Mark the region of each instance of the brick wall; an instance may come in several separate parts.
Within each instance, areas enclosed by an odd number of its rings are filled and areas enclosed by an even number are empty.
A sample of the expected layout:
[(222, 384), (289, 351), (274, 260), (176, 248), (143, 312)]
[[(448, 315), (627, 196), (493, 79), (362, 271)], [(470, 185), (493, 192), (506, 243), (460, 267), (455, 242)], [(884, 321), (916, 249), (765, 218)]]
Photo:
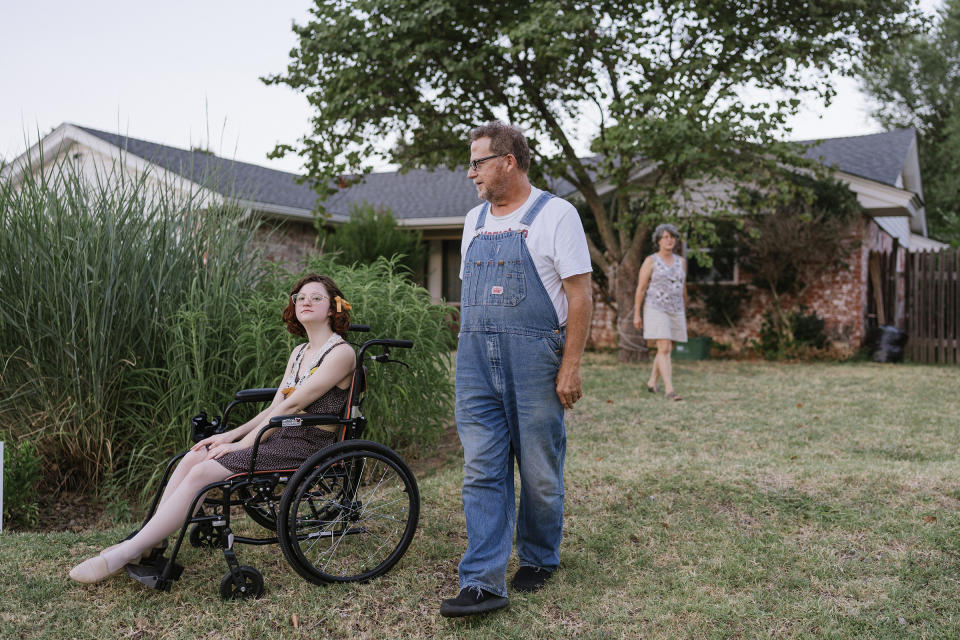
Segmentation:
[[(840, 353), (852, 353), (860, 347), (866, 336), (866, 321), (868, 269), (868, 257), (871, 250), (891, 251), (894, 247), (893, 239), (880, 229), (872, 219), (864, 215), (850, 227), (848, 242), (857, 245), (848, 256), (845, 268), (835, 268), (823, 273), (821, 277), (807, 288), (799, 298), (792, 296), (783, 298), (785, 308), (801, 304), (825, 319), (825, 329), (833, 347)], [(748, 297), (741, 305), (741, 316), (735, 327), (723, 327), (711, 324), (694, 313), (688, 313), (688, 331), (690, 335), (708, 336), (730, 347), (730, 352), (739, 353), (749, 348), (751, 340), (758, 338), (764, 314), (772, 308), (768, 290), (748, 286)], [(615, 348), (616, 342), (613, 313), (606, 305), (595, 304), (589, 346), (595, 348)], [(692, 311), (697, 310), (697, 303), (691, 300)], [(904, 306), (900, 300), (898, 310)], [(595, 301), (600, 295), (595, 291)], [(695, 285), (691, 285), (691, 295)]]
[(294, 270), (299, 270), (303, 265), (308, 254), (317, 253), (316, 246), (317, 234), (312, 224), (298, 221), (286, 221), (282, 223), (265, 223), (260, 226), (256, 235), (255, 242), (262, 251), (265, 259), (286, 265)]

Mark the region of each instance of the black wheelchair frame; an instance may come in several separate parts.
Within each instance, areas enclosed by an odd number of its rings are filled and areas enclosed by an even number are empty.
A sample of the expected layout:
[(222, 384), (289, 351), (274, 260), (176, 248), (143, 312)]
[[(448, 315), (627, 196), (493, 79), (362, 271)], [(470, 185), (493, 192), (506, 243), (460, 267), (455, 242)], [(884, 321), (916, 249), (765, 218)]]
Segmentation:
[[(137, 564), (126, 565), (128, 575), (151, 588), (166, 591), (180, 578), (184, 567), (175, 561), (185, 539), (194, 547), (222, 548), (228, 568), (219, 588), (223, 599), (256, 598), (263, 594), (263, 576), (256, 568), (239, 564), (234, 544), (264, 545), (278, 543), (289, 564), (303, 578), (315, 584), (368, 580), (388, 572), (404, 555), (414, 535), (419, 520), (419, 490), (412, 471), (395, 451), (379, 443), (360, 439), (368, 422), (361, 411), (366, 389), (365, 361), (405, 364), (390, 358), (390, 348), (412, 348), (409, 340), (373, 339), (364, 342), (357, 351), (357, 361), (344, 414), (301, 414), (276, 416), (256, 434), (250, 469), (204, 487), (195, 498), (167, 557), (162, 547)], [(336, 425), (337, 442), (314, 453), (299, 468), (257, 471), (254, 466), (261, 439), (268, 430), (295, 425)], [(272, 401), (277, 388), (239, 390), (220, 418), (208, 421), (204, 413), (193, 418), (192, 435), (194, 442), (229, 429), (229, 414), (238, 404)], [(251, 519), (274, 534), (261, 538), (234, 535), (231, 525), (231, 507), (241, 507)], [(176, 463), (190, 450), (175, 455), (168, 464), (143, 524), (152, 517)], [(351, 325), (350, 331), (370, 331), (366, 325)], [(365, 355), (372, 346), (383, 349), (378, 355)]]

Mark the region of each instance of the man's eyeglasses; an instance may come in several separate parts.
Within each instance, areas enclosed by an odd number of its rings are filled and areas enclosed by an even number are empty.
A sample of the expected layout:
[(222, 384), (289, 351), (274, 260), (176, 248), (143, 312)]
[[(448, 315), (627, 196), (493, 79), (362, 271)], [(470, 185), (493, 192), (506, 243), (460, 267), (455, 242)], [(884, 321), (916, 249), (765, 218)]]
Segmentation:
[(498, 154), (492, 155), (474, 160), (469, 161), (469, 167), (473, 169), (474, 171), (478, 170), (481, 164), (491, 159), (502, 157), (509, 155), (507, 152), (502, 154)]
[(294, 304), (302, 304), (309, 300), (313, 304), (320, 304), (324, 300), (328, 300), (328, 297), (320, 294), (307, 295), (302, 293), (298, 294), (294, 294), (290, 296), (291, 299)]

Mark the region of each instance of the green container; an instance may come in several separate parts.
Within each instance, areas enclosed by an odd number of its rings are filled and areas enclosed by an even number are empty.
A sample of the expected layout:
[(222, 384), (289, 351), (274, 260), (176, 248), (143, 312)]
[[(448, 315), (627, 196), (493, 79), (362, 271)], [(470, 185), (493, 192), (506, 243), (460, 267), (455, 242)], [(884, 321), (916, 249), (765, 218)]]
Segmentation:
[(689, 338), (687, 342), (679, 342), (675, 343), (672, 357), (679, 360), (704, 360), (709, 358), (712, 341), (711, 337), (696, 337), (694, 338)]

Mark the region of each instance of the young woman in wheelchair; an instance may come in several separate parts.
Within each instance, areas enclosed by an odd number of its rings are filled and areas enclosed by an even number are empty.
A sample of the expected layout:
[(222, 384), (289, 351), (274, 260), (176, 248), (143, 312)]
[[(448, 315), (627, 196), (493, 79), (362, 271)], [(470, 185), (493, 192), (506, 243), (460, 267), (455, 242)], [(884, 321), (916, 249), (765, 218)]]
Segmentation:
[[(84, 583), (100, 582), (148, 554), (182, 526), (192, 502), (203, 487), (249, 469), (254, 441), (260, 429), (268, 425), (271, 417), (299, 413), (341, 413), (348, 399), (349, 387), (356, 364), (356, 355), (344, 338), (349, 327), (349, 306), (337, 285), (327, 276), (311, 274), (298, 281), (281, 316), (291, 334), (307, 337), (307, 342), (297, 346), (290, 355), (283, 379), (271, 404), (251, 420), (229, 431), (206, 438), (195, 444), (182, 459), (169, 479), (153, 517), (132, 538), (107, 548), (73, 568), (69, 574), (73, 580)], [(320, 449), (334, 442), (336, 434), (321, 427), (291, 426), (269, 432), (262, 438), (257, 454), (257, 469), (295, 468)]]

